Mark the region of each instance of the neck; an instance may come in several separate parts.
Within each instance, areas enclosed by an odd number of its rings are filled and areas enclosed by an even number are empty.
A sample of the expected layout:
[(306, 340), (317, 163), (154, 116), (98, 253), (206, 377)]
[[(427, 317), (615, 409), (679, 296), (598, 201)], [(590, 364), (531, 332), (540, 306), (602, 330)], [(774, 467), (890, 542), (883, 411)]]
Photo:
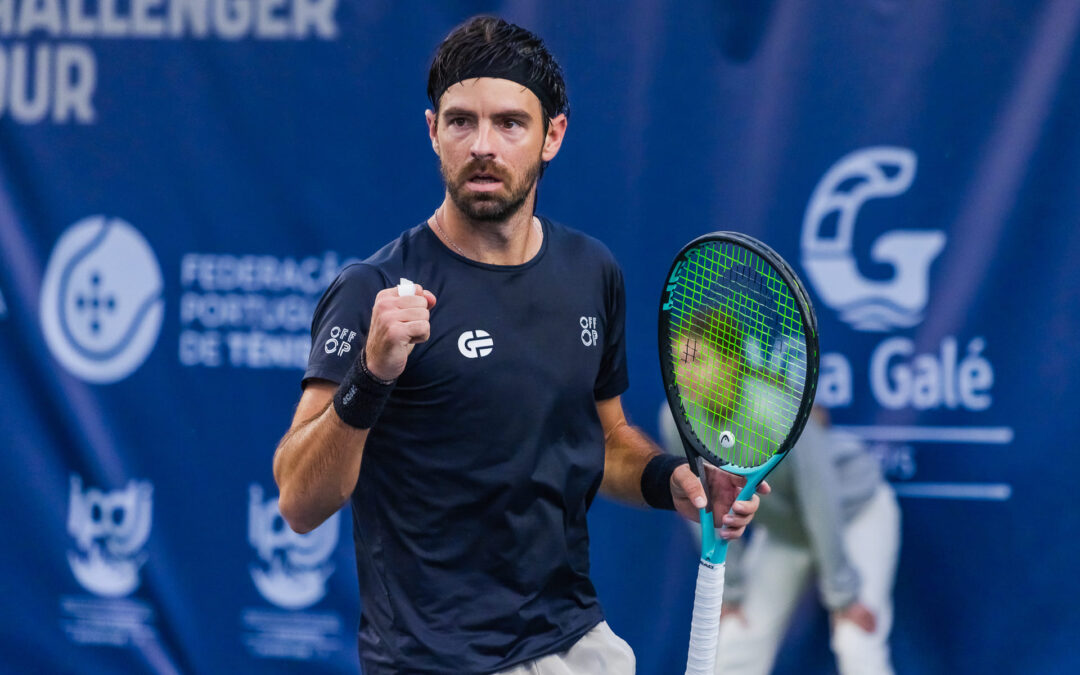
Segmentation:
[(503, 221), (476, 221), (469, 218), (455, 206), (448, 195), (429, 221), (429, 225), (446, 245), (457, 253), (476, 261), (496, 265), (518, 265), (528, 261), (539, 252), (543, 236), (542, 229), (533, 215), (535, 192), (516, 212)]

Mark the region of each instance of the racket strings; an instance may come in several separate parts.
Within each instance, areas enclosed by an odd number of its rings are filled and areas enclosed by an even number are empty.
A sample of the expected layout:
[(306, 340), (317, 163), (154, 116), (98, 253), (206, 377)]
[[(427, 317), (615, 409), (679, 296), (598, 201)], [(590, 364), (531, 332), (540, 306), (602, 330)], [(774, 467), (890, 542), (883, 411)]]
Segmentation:
[(807, 359), (802, 318), (792, 292), (768, 262), (750, 250), (728, 243), (710, 242), (687, 254), (685, 263), (676, 274), (669, 323), (670, 346), (675, 377), (684, 411), (700, 441), (727, 463), (748, 468), (761, 465), (777, 452), (796, 422), (806, 379)]

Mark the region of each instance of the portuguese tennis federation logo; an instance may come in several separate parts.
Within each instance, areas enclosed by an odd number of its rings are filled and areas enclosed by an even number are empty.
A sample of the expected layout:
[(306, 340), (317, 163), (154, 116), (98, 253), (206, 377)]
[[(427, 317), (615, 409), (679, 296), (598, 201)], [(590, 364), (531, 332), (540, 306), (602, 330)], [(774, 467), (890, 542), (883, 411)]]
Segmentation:
[(160, 267), (152, 249), (144, 237), (130, 224), (118, 218), (97, 215), (80, 220), (63, 233), (54, 248), (45, 272), (40, 301), (41, 325), (48, 347), (56, 359), (71, 373), (89, 382), (104, 384), (123, 380), (142, 364), (156, 344), (164, 314), (163, 283)]
[(879, 280), (867, 278), (859, 271), (853, 249), (855, 223), (860, 210), (868, 200), (899, 196), (909, 189), (915, 177), (917, 158), (911, 150), (899, 147), (876, 146), (861, 149), (843, 157), (826, 172), (812, 194), (804, 216), (802, 234), (802, 262), (812, 285), (826, 304), (838, 311), (841, 319), (857, 330), (882, 332), (911, 327), (921, 322), (928, 299), (930, 266), (945, 246), (946, 237), (943, 231), (896, 229), (879, 235), (870, 248), (870, 259), (893, 267), (893, 277)]

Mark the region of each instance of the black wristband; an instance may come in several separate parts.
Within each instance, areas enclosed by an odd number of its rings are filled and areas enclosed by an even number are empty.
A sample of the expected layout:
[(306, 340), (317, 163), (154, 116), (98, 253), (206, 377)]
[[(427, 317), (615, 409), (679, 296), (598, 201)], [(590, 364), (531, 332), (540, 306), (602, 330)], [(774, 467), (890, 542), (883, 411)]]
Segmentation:
[(359, 429), (371, 429), (380, 415), (394, 385), (397, 380), (382, 380), (370, 373), (366, 366), (366, 349), (361, 347), (358, 357), (354, 361), (334, 396), (333, 405), (336, 413), (347, 424)]
[(686, 459), (667, 454), (658, 454), (650, 459), (642, 473), (641, 480), (641, 490), (646, 503), (653, 508), (670, 510), (674, 510), (674, 504), (671, 489), (671, 477), (675, 469), (680, 466), (688, 463)]

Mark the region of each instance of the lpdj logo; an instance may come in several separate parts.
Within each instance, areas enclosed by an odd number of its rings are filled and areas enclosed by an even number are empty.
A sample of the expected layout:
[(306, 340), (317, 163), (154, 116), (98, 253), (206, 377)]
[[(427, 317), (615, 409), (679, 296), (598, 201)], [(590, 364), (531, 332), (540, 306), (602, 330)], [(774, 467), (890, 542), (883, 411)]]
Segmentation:
[(124, 489), (104, 492), (96, 488), (83, 489), (81, 476), (72, 475), (70, 479), (70, 499), (68, 519), (68, 532), (75, 540), (78, 550), (67, 554), (73, 575), (85, 589), (100, 596), (113, 598), (125, 596), (133, 592), (140, 584), (139, 571), (148, 555), (142, 550), (150, 534), (152, 515), (152, 485), (144, 481), (130, 481)]
[(838, 311), (841, 319), (859, 331), (887, 331), (914, 326), (920, 322), (928, 299), (930, 265), (943, 249), (947, 238), (942, 231), (894, 230), (881, 234), (873, 243), (870, 252), (871, 260), (893, 266), (894, 272), (892, 279), (881, 280), (868, 279), (860, 273), (853, 251), (855, 221), (862, 206), (871, 199), (897, 196), (906, 192), (914, 180), (917, 160), (914, 153), (906, 148), (879, 146), (861, 149), (844, 157), (829, 169), (814, 190), (804, 216), (802, 235), (803, 265), (811, 282), (825, 303)]
[(459, 351), (467, 358), (475, 358), (487, 356), (493, 351), (493, 341), (488, 332), (479, 329), (474, 331), (465, 331), (459, 336), (458, 343)]
[(111, 383), (125, 378), (142, 364), (156, 343), (164, 313), (162, 274), (153, 250), (137, 230), (122, 220), (98, 215), (86, 218), (71, 226), (60, 238), (54, 248), (45, 272), (40, 304), (41, 324), (47, 345), (57, 360), (74, 375), (95, 383)]
[(270, 602), (285, 609), (303, 609), (321, 600), (326, 595), (326, 583), (335, 567), (329, 560), (338, 542), (338, 527), (339, 513), (335, 513), (316, 529), (306, 534), (298, 534), (291, 530), (280, 514), (276, 497), (264, 500), (263, 488), (257, 484), (249, 486), (249, 541), (258, 554), (261, 562), (252, 565), (250, 570), (253, 581), (263, 597)]

